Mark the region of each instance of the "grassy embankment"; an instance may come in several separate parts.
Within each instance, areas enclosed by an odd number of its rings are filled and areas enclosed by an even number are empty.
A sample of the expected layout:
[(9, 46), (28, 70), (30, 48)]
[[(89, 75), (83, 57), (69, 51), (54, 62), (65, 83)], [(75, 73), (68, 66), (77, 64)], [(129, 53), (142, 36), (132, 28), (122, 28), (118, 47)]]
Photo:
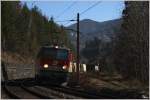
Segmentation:
[(87, 88), (87, 87), (92, 89), (99, 90), (106, 88), (111, 89), (116, 91), (120, 90), (118, 91), (123, 90), (138, 90), (144, 92), (144, 94), (148, 95), (149, 93), (149, 86), (135, 79), (125, 79), (120, 75), (118, 74), (114, 75), (110, 75), (112, 76), (102, 73), (83, 73), (85, 74), (81, 74), (80, 77), (80, 85), (81, 85), (86, 88)]

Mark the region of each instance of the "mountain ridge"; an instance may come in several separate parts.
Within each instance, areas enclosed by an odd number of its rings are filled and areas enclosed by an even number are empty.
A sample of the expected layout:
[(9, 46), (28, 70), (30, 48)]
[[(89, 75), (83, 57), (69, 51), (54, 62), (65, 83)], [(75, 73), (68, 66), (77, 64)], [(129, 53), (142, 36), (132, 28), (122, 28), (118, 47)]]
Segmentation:
[[(81, 48), (84, 47), (86, 41), (92, 40), (95, 36), (96, 37), (105, 42), (110, 42), (112, 37), (114, 37), (117, 32), (119, 32), (122, 20), (123, 19), (117, 19), (111, 20), (100, 22), (95, 21), (90, 19), (84, 19), (80, 21), (79, 24), (81, 34), (80, 35), (80, 42)], [(72, 42), (75, 46), (76, 42), (76, 32), (71, 32), (71, 30), (69, 36), (72, 41)], [(71, 29), (76, 30), (76, 24), (77, 23), (73, 24), (67, 27), (67, 28)]]

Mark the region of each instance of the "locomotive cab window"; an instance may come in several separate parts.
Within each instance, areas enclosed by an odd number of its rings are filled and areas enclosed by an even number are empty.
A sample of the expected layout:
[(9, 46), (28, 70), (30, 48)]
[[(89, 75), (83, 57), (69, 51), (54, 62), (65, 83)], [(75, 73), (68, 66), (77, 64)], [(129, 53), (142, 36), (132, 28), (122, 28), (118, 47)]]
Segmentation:
[(68, 51), (67, 50), (59, 49), (58, 48), (57, 53), (56, 59), (64, 60), (68, 58)]
[(60, 49), (56, 48), (58, 49), (54, 48), (47, 48), (43, 47), (45, 48), (41, 48), (39, 54), (38, 53), (37, 58), (49, 58), (59, 60), (64, 60), (68, 59), (68, 50), (64, 49)]

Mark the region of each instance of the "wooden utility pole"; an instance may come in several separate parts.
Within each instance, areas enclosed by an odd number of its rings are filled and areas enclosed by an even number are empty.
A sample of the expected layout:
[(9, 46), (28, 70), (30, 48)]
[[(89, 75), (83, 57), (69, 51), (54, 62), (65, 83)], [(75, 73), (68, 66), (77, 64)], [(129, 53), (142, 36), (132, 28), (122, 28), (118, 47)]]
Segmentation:
[(77, 13), (77, 62), (76, 60), (77, 64), (77, 82), (79, 82), (79, 65), (80, 61), (79, 58), (80, 60), (79, 55), (79, 13)]

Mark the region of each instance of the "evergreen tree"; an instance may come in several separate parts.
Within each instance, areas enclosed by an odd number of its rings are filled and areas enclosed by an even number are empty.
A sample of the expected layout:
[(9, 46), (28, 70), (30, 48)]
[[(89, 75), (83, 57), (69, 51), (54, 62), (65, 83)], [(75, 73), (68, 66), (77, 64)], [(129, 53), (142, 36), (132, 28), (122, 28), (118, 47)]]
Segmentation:
[(143, 82), (148, 82), (148, 61), (148, 54), (149, 28), (148, 21), (149, 23), (149, 3), (146, 1), (138, 2), (140, 1), (125, 1), (125, 8), (123, 12), (123, 16), (122, 33), (118, 34), (115, 47), (114, 52), (116, 56), (114, 57), (116, 66), (118, 70), (124, 77), (134, 79), (138, 79), (142, 81)]
[(36, 53), (41, 46), (47, 45), (51, 45), (55, 42), (54, 41), (59, 44), (64, 44), (70, 48), (74, 48), (71, 46), (73, 45), (69, 43), (69, 39), (66, 31), (60, 26), (56, 24), (53, 20), (53, 18), (50, 19), (52, 20), (48, 20), (48, 18), (41, 13), (37, 6), (34, 6), (30, 11), (29, 9), (26, 4), (26, 3), (22, 5), (19, 1), (14, 2), (2, 1), (2, 49), (5, 51), (16, 52), (22, 55), (23, 56), (29, 56), (34, 57)]

